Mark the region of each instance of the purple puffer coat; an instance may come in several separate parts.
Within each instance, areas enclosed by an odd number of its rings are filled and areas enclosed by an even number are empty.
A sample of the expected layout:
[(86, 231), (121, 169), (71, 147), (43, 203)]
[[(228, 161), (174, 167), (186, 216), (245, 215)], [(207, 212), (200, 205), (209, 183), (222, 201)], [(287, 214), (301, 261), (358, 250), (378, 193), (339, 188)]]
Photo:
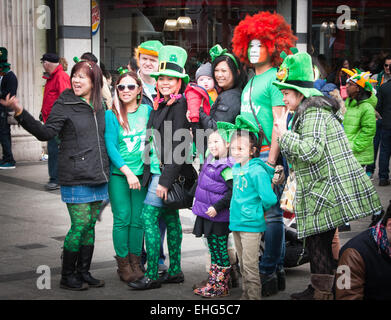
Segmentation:
[(216, 160), (212, 162), (213, 157), (210, 155), (204, 164), (198, 179), (198, 183), (195, 195), (195, 199), (192, 210), (194, 214), (209, 220), (217, 222), (229, 222), (229, 207), (217, 213), (217, 214), (213, 219), (204, 213), (208, 210), (208, 208), (223, 198), (228, 190), (228, 188), (225, 181), (221, 175), (222, 171), (228, 167), (232, 168), (234, 161), (231, 157)]

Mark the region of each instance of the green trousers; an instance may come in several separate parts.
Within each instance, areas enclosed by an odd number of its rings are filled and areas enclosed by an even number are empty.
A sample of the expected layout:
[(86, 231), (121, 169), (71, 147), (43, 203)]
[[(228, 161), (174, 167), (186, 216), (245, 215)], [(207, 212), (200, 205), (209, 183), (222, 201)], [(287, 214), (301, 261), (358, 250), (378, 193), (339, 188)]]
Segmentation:
[(161, 208), (148, 205), (144, 205), (142, 216), (145, 232), (145, 241), (147, 256), (147, 264), (148, 264), (146, 276), (153, 280), (158, 280), (158, 263), (160, 252), (160, 241), (161, 243), (159, 224), (159, 217), (161, 216), (166, 224), (167, 228), (167, 243), (169, 254), (170, 263), (168, 271), (169, 275), (175, 275), (181, 272), (181, 253), (182, 233), (182, 229), (178, 210), (173, 210), (166, 208)]
[(115, 252), (117, 256), (124, 258), (130, 253), (140, 256), (141, 254), (144, 231), (141, 215), (147, 190), (144, 188), (137, 190), (130, 189), (127, 180), (125, 176), (112, 175), (110, 178), (108, 190), (113, 214), (113, 233), (112, 233)]
[(71, 227), (64, 241), (64, 248), (69, 251), (78, 252), (81, 246), (94, 245), (95, 237), (95, 226), (101, 205), (102, 201), (95, 201), (97, 202), (85, 203), (79, 203), (75, 204), (71, 203), (67, 203), (68, 210), (71, 220)]

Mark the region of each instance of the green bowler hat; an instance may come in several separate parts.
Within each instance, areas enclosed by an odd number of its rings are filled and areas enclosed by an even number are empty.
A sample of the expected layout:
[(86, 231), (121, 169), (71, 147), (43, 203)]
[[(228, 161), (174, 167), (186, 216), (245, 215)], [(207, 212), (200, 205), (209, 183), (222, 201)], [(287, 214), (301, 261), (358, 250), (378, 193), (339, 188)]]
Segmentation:
[(189, 77), (186, 73), (184, 66), (186, 62), (187, 58), (187, 52), (183, 48), (176, 46), (167, 45), (160, 48), (158, 57), (159, 59), (159, 68), (158, 72), (151, 73), (150, 76), (156, 79), (161, 75), (174, 77), (183, 79), (186, 84), (189, 82)]
[(298, 91), (304, 95), (307, 98), (311, 96), (323, 96), (323, 94), (318, 90), (314, 88), (314, 74), (311, 57), (308, 53), (304, 52), (298, 52), (297, 48), (291, 48), (293, 55), (288, 55), (283, 51), (280, 56), (284, 59), (276, 75), (277, 81), (273, 81), (273, 85), (277, 86), (280, 90), (285, 89), (293, 89)]
[(10, 65), (7, 61), (8, 57), (8, 52), (6, 48), (4, 47), (0, 47), (0, 68), (2, 71), (3, 72), (8, 72), (10, 69)]

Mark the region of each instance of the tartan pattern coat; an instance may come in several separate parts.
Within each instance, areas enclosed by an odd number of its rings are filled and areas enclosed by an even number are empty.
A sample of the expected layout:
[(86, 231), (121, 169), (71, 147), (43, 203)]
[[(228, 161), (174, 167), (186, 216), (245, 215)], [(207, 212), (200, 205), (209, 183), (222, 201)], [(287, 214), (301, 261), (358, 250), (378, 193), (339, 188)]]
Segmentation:
[(281, 151), (291, 165), (296, 174), (297, 186), (295, 201), (295, 211), (297, 223), (298, 238), (303, 238), (330, 230), (342, 225), (346, 222), (368, 216), (381, 210), (381, 204), (377, 192), (363, 169), (354, 156), (342, 126), (342, 117), (338, 111), (338, 107), (334, 100), (323, 97), (310, 97), (302, 102), (297, 111), (293, 120), (292, 130), (284, 134), (279, 140)]

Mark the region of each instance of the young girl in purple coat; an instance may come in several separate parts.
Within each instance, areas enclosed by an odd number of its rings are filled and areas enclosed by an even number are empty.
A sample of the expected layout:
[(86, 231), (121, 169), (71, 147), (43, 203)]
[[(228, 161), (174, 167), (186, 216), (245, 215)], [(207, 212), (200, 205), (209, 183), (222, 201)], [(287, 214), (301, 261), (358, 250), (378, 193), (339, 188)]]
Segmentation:
[(197, 215), (193, 231), (197, 238), (204, 235), (207, 239), (209, 249), (211, 256), (211, 264), (209, 274), (208, 281), (204, 287), (194, 289), (195, 294), (210, 298), (214, 297), (225, 296), (229, 294), (229, 288), (228, 284), (231, 267), (228, 254), (227, 245), (229, 231), (229, 208), (232, 195), (232, 167), (234, 163), (232, 159), (228, 157), (228, 144), (216, 130), (209, 136), (208, 143), (208, 148), (210, 152), (206, 159), (199, 176), (198, 183), (195, 195), (195, 200), (192, 211)]

